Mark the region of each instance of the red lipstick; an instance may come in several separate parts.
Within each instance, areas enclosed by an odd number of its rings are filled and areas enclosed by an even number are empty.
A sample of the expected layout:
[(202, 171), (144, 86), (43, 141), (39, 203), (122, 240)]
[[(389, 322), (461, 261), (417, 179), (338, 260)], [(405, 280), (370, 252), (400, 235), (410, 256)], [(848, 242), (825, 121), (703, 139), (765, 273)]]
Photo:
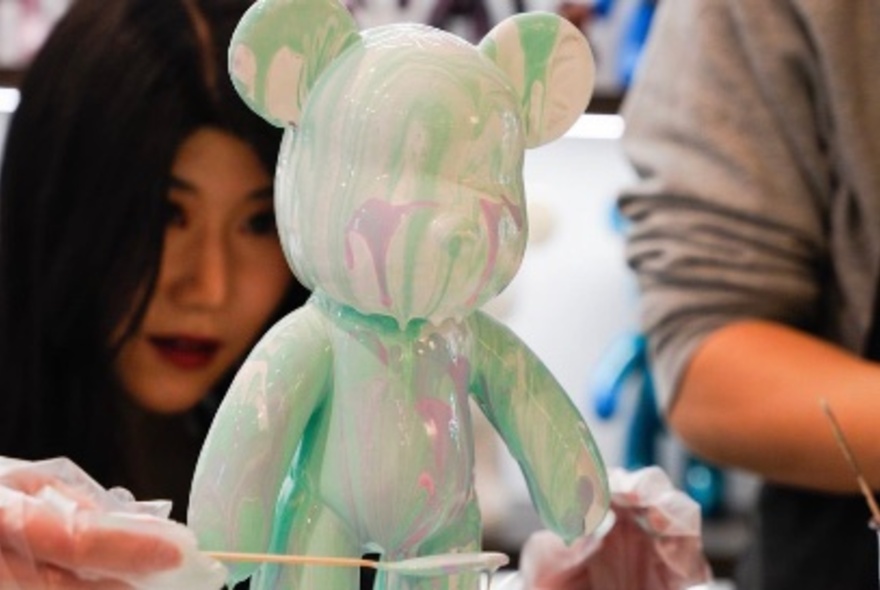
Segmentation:
[(161, 357), (171, 364), (181, 369), (189, 370), (200, 369), (210, 364), (220, 347), (220, 342), (214, 339), (185, 336), (159, 336), (148, 339)]

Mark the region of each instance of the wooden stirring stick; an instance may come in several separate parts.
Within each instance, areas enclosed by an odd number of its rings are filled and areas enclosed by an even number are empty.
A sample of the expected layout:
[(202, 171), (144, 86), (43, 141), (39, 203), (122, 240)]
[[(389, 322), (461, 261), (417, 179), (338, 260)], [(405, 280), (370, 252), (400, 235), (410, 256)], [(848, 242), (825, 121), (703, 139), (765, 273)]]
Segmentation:
[(305, 564), (344, 567), (364, 567), (418, 577), (448, 576), (456, 573), (471, 572), (492, 573), (509, 563), (509, 556), (497, 552), (451, 553), (410, 558), (399, 561), (378, 561), (355, 558), (319, 556), (224, 552), (206, 552), (206, 555), (222, 561), (257, 562), (266, 562), (286, 564)]
[(216, 551), (212, 552), (205, 552), (205, 554), (220, 561), (252, 562), (267, 563), (298, 564), (344, 567), (369, 567), (378, 570), (378, 562), (372, 560), (353, 558), (317, 556), (250, 553), (222, 552)]
[(822, 398), (821, 401), (822, 407), (829, 421), (837, 443), (855, 475), (860, 489), (868, 504), (871, 512), (873, 521), (876, 525), (880, 526), (880, 509), (877, 504), (873, 493), (866, 481), (853, 453), (846, 440), (838, 422), (835, 417), (826, 399)]

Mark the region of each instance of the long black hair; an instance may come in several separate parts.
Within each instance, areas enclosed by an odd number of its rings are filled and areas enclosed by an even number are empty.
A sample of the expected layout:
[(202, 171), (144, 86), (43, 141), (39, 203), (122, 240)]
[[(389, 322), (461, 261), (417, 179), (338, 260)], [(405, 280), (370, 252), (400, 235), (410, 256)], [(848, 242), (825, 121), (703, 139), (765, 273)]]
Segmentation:
[[(0, 454), (32, 459), (63, 454), (71, 457), (98, 478), (112, 463), (113, 396), (118, 392), (112, 366), (120, 340), (112, 341), (120, 323), (134, 315), (126, 335), (132, 332), (142, 317), (156, 281), (165, 227), (165, 208), (169, 174), (178, 147), (189, 134), (204, 125), (222, 128), (252, 145), (271, 173), (280, 141), (279, 132), (251, 113), (236, 96), (226, 73), (226, 49), (232, 32), (249, 0), (75, 0), (29, 68), (21, 87), (21, 101), (9, 127), (0, 184)], [(296, 284), (281, 307), (290, 309), (303, 302), (308, 293)]]

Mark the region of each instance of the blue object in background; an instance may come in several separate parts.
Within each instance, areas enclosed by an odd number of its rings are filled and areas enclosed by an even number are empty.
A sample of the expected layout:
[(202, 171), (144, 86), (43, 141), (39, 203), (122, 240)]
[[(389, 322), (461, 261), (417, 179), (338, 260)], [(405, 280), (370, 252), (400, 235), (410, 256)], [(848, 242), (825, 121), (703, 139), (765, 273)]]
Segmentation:
[(653, 384), (648, 370), (645, 338), (640, 334), (627, 334), (615, 341), (597, 368), (592, 385), (595, 412), (603, 419), (610, 419), (616, 412), (622, 393), (630, 382), (638, 380), (638, 398), (630, 424), (626, 432), (623, 465), (627, 470), (634, 470), (650, 465), (656, 464), (656, 436), (664, 429), (657, 411), (653, 391)]
[[(617, 80), (624, 89), (629, 86), (639, 61), (645, 43), (647, 39), (656, 6), (658, 0), (639, 0), (633, 11), (630, 21), (626, 24), (621, 34), (616, 67), (616, 74)], [(614, 0), (597, 0), (592, 7), (592, 14), (595, 19), (609, 18), (614, 8)]]
[(722, 470), (715, 466), (705, 462), (691, 454), (686, 454), (682, 480), (682, 489), (700, 505), (702, 514), (708, 517), (716, 516), (720, 514), (723, 508), (724, 482), (724, 474)]
[[(588, 395), (597, 416), (604, 420), (611, 420), (617, 412), (625, 391), (635, 390), (636, 400), (625, 434), (621, 466), (630, 471), (653, 465), (659, 465), (658, 440), (667, 433), (658, 409), (650, 364), (647, 338), (641, 332), (633, 331), (622, 335), (612, 343), (594, 368), (589, 386)], [(725, 491), (724, 472), (719, 468), (704, 461), (685, 450), (680, 485), (683, 491), (699, 504), (704, 517), (718, 516), (723, 509)], [(616, 206), (611, 206), (609, 213), (608, 223), (616, 233), (623, 235), (627, 229), (627, 221)], [(653, 6), (655, 2), (643, 1)]]
[(641, 56), (648, 35), (655, 10), (657, 0), (641, 0), (636, 8), (632, 19), (624, 33), (619, 51), (618, 66), (618, 76), (624, 88), (629, 87)]
[[(659, 463), (657, 444), (659, 437), (664, 434), (665, 428), (658, 412), (649, 364), (646, 338), (641, 333), (629, 333), (615, 341), (597, 366), (591, 385), (591, 396), (596, 414), (604, 420), (611, 419), (617, 411), (623, 392), (631, 387), (636, 389), (637, 399), (625, 436), (622, 466), (628, 470), (634, 470)], [(700, 505), (702, 514), (707, 517), (718, 515), (723, 508), (724, 490), (724, 473), (719, 469), (686, 452), (681, 485), (682, 489)]]

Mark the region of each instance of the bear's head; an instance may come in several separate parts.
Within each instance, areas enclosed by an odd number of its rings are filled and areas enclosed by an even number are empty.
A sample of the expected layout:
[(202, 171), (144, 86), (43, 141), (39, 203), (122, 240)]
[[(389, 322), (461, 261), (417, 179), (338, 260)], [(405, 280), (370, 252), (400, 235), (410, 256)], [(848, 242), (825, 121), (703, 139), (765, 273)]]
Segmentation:
[(344, 6), (334, 0), (260, 0), (243, 17), (230, 46), (230, 70), (238, 92), (259, 115), (286, 130), (279, 155), (275, 198), (279, 232), (289, 263), (302, 283), (364, 313), (392, 316), (402, 327), (415, 318), (434, 322), (463, 317), (499, 293), (512, 280), (522, 261), (528, 230), (522, 174), (525, 150), (559, 138), (587, 107), (594, 79), (593, 60), (583, 34), (560, 17), (547, 13), (525, 13), (501, 21), (477, 47), (453, 34), (418, 24), (387, 25), (360, 32)]

